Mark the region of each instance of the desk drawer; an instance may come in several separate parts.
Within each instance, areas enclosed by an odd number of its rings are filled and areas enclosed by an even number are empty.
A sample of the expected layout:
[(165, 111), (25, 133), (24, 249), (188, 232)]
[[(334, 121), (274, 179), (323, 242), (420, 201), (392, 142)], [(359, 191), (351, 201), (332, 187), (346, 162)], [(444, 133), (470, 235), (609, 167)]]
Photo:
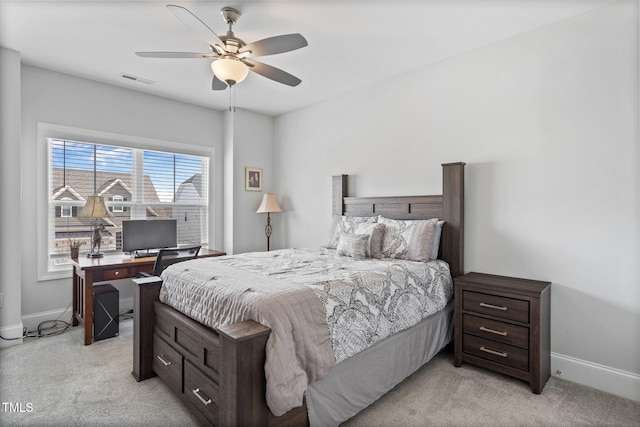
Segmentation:
[(218, 384), (200, 371), (192, 364), (187, 360), (184, 367), (184, 394), (188, 401), (202, 412), (209, 421), (214, 425), (218, 425), (219, 412), (218, 408), (219, 400), (219, 393)]
[(502, 364), (514, 367), (524, 371), (529, 371), (529, 354), (528, 350), (491, 340), (474, 336), (469, 334), (464, 334), (463, 339), (463, 352), (470, 354)]
[(124, 268), (106, 269), (102, 272), (103, 276), (102, 280), (112, 280), (121, 279), (125, 278), (130, 277), (129, 268)]
[(467, 314), (463, 314), (463, 329), (464, 333), (470, 334), (516, 346), (525, 349), (529, 348), (529, 328), (506, 323)]
[(505, 319), (513, 320), (525, 323), (529, 323), (529, 302), (525, 300), (504, 297), (482, 293), (469, 291), (463, 291), (463, 309), (467, 311), (471, 311)]

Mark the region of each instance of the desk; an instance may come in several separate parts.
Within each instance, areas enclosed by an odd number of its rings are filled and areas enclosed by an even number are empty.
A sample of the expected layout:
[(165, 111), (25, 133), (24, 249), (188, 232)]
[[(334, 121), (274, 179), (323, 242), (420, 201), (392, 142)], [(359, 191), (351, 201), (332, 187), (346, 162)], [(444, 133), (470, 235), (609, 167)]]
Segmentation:
[[(92, 342), (93, 330), (93, 298), (92, 285), (96, 282), (129, 278), (135, 277), (138, 272), (152, 273), (156, 257), (134, 258), (124, 254), (106, 255), (101, 258), (93, 258), (81, 257), (77, 259), (72, 259), (73, 271), (73, 309), (72, 326), (84, 325), (84, 344), (89, 346)], [(198, 254), (198, 258), (221, 256), (226, 254), (220, 251), (202, 248)]]

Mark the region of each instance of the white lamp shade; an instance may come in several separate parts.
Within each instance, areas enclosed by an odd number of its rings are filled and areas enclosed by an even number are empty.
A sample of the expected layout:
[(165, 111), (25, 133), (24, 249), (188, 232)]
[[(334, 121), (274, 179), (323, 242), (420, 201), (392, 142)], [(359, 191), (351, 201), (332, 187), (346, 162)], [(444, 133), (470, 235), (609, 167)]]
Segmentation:
[(88, 196), (85, 206), (82, 208), (78, 214), (78, 216), (82, 217), (99, 218), (103, 218), (112, 217), (111, 212), (107, 208), (105, 204), (104, 197), (93, 195), (95, 196)]
[(217, 60), (216, 60), (211, 64), (211, 68), (216, 77), (231, 86), (241, 82), (247, 77), (249, 70), (247, 66), (242, 62), (236, 59), (226, 58), (222, 58)]
[(270, 193), (266, 193), (268, 194), (264, 194), (262, 201), (256, 213), (278, 213), (282, 212), (282, 211), (276, 200), (274, 195)]

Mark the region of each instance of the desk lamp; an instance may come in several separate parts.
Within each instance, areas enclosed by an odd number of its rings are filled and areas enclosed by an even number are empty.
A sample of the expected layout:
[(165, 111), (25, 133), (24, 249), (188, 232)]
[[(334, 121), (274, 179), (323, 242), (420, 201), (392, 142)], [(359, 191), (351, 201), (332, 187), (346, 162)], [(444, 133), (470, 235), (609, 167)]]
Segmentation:
[(104, 228), (104, 224), (102, 223), (101, 219), (113, 216), (107, 208), (104, 201), (104, 197), (94, 195), (88, 197), (85, 205), (78, 214), (78, 216), (83, 217), (95, 218), (91, 223), (91, 250), (86, 256), (92, 258), (99, 258), (105, 256), (101, 251), (100, 253), (102, 239), (101, 232)]

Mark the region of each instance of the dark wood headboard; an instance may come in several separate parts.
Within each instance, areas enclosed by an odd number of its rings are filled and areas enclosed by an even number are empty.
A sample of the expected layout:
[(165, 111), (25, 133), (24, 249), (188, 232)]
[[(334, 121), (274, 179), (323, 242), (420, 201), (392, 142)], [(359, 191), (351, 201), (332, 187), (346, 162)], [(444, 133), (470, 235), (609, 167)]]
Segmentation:
[(439, 258), (449, 263), (452, 277), (464, 274), (464, 162), (453, 163), (442, 164), (443, 172), (443, 191), (441, 195), (376, 197), (347, 197), (347, 175), (333, 176), (333, 188), (332, 213), (338, 215), (363, 216), (375, 216), (380, 215), (395, 219), (423, 219), (438, 218), (445, 221), (442, 232)]

